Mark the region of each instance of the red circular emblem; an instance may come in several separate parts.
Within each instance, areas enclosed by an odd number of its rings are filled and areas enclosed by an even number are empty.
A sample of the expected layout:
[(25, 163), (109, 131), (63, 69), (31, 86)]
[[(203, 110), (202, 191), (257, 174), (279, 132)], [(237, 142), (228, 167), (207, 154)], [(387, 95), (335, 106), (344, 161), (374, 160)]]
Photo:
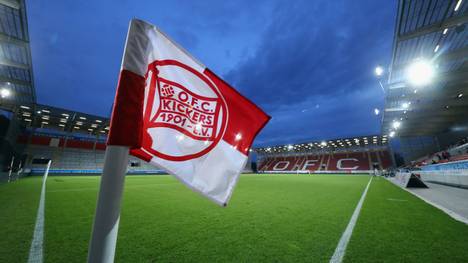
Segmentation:
[(200, 157), (211, 151), (221, 139), (226, 128), (228, 114), (225, 100), (217, 87), (207, 76), (191, 67), (178, 61), (172, 60), (161, 60), (150, 63), (146, 76), (146, 85), (145, 89), (143, 138), (142, 149), (157, 157), (172, 161), (184, 161)]

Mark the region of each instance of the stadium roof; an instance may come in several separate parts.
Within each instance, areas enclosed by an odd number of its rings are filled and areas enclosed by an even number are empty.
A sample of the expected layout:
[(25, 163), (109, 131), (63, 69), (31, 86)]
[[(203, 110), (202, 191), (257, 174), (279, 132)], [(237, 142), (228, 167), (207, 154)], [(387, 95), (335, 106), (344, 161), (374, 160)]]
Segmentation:
[[(468, 17), (468, 0), (435, 0), (431, 1), (413, 0), (399, 0), (392, 61), (388, 74), (388, 82), (386, 86), (386, 99), (382, 130), (384, 134), (390, 134), (393, 130), (397, 136), (410, 136), (433, 135), (445, 132), (455, 128), (467, 121), (468, 105), (468, 66), (466, 62), (468, 55), (468, 34), (466, 28)], [(425, 60), (434, 66), (434, 77), (432, 82), (425, 86), (416, 86), (410, 83), (408, 76), (408, 68), (416, 61), (423, 61)]]
[(19, 120), (24, 123), (26, 127), (44, 128), (76, 133), (83, 133), (95, 135), (107, 135), (109, 127), (109, 119), (98, 116), (68, 110), (49, 106), (36, 104), (35, 106), (20, 105), (17, 110), (16, 115)]
[(31, 58), (31, 53), (29, 45), (29, 38), (24, 0), (0, 0), (0, 90), (8, 90), (10, 95), (6, 97), (0, 98), (0, 107), (10, 109), (21, 103), (30, 104), (35, 102), (35, 92), (34, 88)]
[(368, 136), (363, 136), (330, 140), (324, 141), (314, 141), (305, 143), (282, 145), (267, 147), (257, 148), (254, 150), (258, 153), (284, 153), (288, 152), (295, 153), (317, 151), (328, 151), (352, 149), (354, 148), (371, 147), (386, 146), (388, 143), (388, 135), (379, 136), (381, 135), (370, 135)]

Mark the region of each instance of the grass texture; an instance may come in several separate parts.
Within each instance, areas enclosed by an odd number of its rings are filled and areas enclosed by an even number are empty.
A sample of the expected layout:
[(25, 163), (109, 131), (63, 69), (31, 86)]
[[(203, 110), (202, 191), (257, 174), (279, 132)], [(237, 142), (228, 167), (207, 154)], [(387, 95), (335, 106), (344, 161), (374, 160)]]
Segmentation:
[[(125, 185), (116, 255), (116, 262), (328, 262), (341, 236), (368, 181), (369, 176), (303, 175), (242, 175), (228, 206), (223, 208), (193, 192), (171, 176), (127, 176)], [(371, 185), (345, 257), (345, 262), (462, 262), (468, 258), (468, 226), (455, 221), (443, 213), (381, 178), (375, 178)], [(95, 176), (50, 176), (47, 183), (45, 231), (45, 262), (86, 262), (87, 253), (100, 178)], [(26, 262), (33, 231), (40, 191), (40, 177), (31, 177), (13, 183), (0, 185), (0, 237), (0, 262)]]

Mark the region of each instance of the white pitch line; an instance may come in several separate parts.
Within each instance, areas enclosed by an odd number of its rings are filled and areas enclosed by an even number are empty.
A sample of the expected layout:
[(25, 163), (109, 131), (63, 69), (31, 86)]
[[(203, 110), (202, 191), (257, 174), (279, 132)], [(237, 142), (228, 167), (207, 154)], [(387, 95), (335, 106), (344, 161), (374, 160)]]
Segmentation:
[(362, 207), (364, 201), (373, 177), (371, 177), (358, 203), (348, 224), (340, 239), (340, 240), (336, 248), (332, 257), (329, 262), (332, 263), (341, 263), (343, 260), (346, 250), (348, 244)]
[(51, 162), (49, 161), (47, 168), (44, 174), (42, 185), (40, 200), (36, 219), (34, 232), (32, 241), (29, 253), (28, 263), (43, 263), (43, 250), (44, 228), (45, 200), (46, 182)]

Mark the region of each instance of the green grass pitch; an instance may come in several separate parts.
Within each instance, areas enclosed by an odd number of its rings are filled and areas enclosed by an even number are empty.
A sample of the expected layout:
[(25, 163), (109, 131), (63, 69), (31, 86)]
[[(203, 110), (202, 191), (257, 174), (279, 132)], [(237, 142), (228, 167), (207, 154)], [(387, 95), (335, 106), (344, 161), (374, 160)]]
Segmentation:
[[(116, 262), (328, 262), (341, 236), (368, 181), (369, 176), (299, 175), (242, 175), (228, 207), (222, 208), (193, 192), (171, 176), (130, 176), (126, 178), (116, 256)], [(382, 178), (374, 178), (371, 185), (346, 253), (345, 262), (468, 262), (468, 226), (457, 221)], [(100, 177), (82, 176), (50, 176), (47, 183), (45, 229), (45, 262), (86, 262), (87, 252)], [(0, 185), (0, 262), (26, 262), (33, 232), (40, 191), (41, 177), (31, 177), (13, 183)]]

